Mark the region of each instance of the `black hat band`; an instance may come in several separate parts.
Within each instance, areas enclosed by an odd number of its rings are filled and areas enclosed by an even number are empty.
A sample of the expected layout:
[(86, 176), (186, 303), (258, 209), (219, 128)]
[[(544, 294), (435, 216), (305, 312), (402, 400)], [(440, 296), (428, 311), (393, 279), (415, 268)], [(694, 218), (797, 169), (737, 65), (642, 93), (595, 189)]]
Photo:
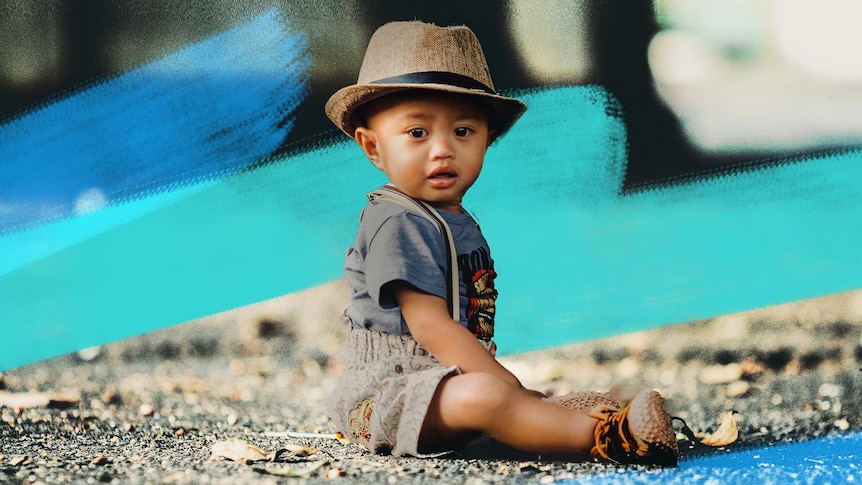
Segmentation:
[(410, 73), (373, 81), (369, 84), (440, 84), (449, 85), (474, 90), (480, 90), (493, 95), (498, 95), (494, 90), (482, 83), (470, 77), (455, 73), (438, 71), (421, 72)]

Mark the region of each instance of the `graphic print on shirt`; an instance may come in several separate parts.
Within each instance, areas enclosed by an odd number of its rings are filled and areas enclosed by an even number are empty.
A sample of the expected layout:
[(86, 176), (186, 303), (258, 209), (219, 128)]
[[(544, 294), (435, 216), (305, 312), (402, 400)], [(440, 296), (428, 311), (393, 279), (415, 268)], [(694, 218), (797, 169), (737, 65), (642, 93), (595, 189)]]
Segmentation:
[(487, 248), (481, 247), (468, 254), (462, 254), (458, 256), (458, 264), (462, 279), (466, 283), (468, 304), (466, 310), (466, 314), (468, 322), (467, 328), (480, 340), (490, 340), (494, 334), (495, 303), (497, 296), (497, 292), (494, 286), (494, 281), (496, 274)]

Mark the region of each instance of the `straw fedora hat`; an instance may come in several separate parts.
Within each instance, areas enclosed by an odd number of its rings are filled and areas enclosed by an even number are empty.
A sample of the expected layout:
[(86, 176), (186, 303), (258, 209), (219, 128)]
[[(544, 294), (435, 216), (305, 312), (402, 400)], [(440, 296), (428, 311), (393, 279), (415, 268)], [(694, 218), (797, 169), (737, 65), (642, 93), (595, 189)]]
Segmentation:
[(337, 127), (352, 137), (358, 125), (353, 113), (357, 108), (368, 102), (388, 94), (409, 89), (420, 89), (472, 95), (487, 103), (494, 111), (490, 128), (495, 131), (495, 137), (502, 135), (526, 111), (526, 105), (517, 99), (501, 96), (495, 90), (481, 45), (472, 30), (465, 26), (442, 27), (418, 21), (400, 21), (384, 24), (371, 36), (360, 70), (357, 83), (340, 89), (330, 97), (324, 111)]

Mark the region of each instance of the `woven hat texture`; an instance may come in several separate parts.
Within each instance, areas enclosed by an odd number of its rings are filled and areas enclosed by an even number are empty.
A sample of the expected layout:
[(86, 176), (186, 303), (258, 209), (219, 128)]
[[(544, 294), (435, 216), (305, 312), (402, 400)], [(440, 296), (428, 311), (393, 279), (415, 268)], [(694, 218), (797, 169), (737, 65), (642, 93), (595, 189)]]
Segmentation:
[(384, 23), (371, 37), (360, 70), (357, 83), (341, 89), (332, 95), (325, 106), (326, 115), (343, 131), (352, 138), (358, 125), (353, 115), (357, 107), (388, 94), (409, 89), (418, 89), (466, 94), (475, 96), (487, 103), (494, 111), (492, 130), (500, 137), (526, 111), (526, 104), (516, 99), (503, 96), (496, 93), (481, 45), (472, 30), (464, 26), (442, 27), (418, 21)]

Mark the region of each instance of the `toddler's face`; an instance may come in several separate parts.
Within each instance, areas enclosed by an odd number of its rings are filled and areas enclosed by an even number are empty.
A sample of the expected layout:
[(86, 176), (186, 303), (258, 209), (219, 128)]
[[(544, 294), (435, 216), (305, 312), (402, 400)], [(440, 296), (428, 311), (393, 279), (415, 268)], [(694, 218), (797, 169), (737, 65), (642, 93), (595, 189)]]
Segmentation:
[(356, 140), (374, 165), (385, 172), (391, 182), (406, 194), (425, 201), (437, 208), (452, 213), (460, 213), (462, 197), (479, 176), (490, 138), (486, 113), (475, 104), (452, 95), (434, 94), (395, 98), (392, 102), (381, 100), (367, 116), (366, 127), (356, 129)]

